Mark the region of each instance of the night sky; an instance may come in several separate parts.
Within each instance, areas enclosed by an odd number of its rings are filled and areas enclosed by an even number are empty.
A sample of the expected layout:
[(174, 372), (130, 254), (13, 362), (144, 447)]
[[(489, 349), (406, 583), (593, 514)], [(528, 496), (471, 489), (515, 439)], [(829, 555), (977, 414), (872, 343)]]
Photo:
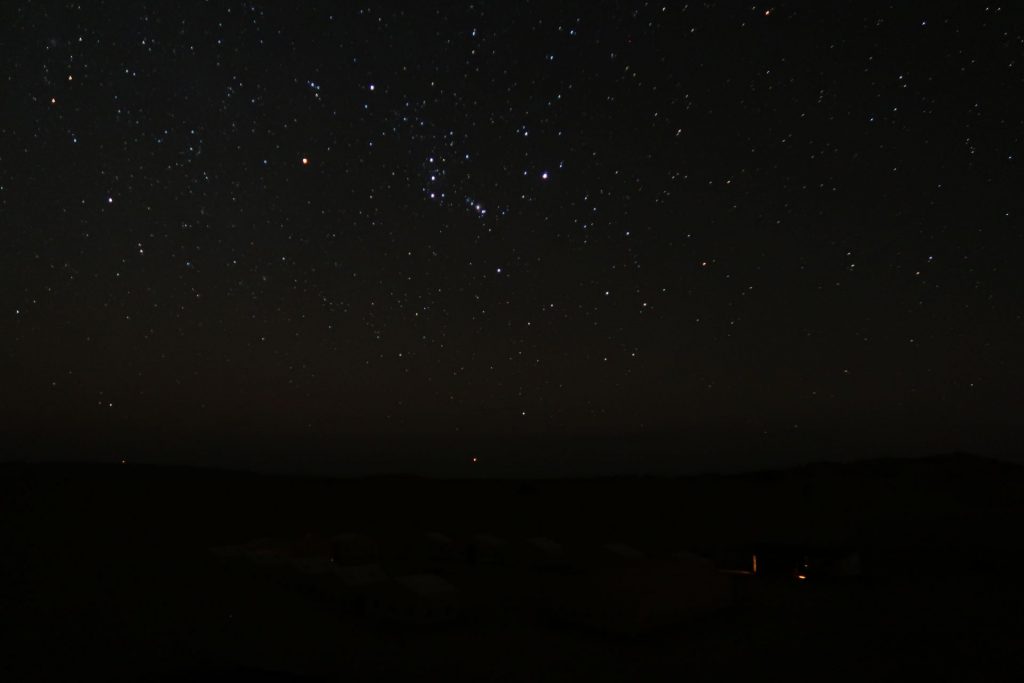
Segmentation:
[(140, 444), (207, 438), (241, 446), (264, 439), (343, 444), (347, 436), (487, 435), (664, 437), (707, 450), (741, 461), (753, 450), (803, 447), (820, 458), (847, 448), (1012, 453), (1021, 434), (1022, 246), (1024, 22), (1007, 7), (972, 2), (744, 4), (515, 1), (474, 3), (196, 2), (5, 2), (0, 10), (0, 398), (0, 431), (24, 442), (55, 435), (96, 444), (128, 438)]

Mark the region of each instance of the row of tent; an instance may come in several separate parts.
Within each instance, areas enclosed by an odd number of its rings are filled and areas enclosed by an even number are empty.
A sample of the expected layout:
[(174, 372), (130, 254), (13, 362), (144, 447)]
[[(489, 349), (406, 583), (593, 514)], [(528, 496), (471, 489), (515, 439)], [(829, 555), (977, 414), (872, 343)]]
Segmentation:
[[(439, 532), (429, 532), (406, 541), (397, 555), (402, 559), (427, 565), (465, 564), (520, 565), (535, 567), (555, 567), (568, 566), (574, 556), (560, 543), (547, 537), (533, 537), (518, 541), (509, 541), (490, 534), (475, 534), (462, 544)], [(381, 561), (386, 554), (390, 557), (395, 553), (385, 553), (371, 537), (356, 533), (343, 533), (330, 538), (308, 536), (293, 544), (270, 538), (258, 539), (242, 545), (216, 547), (213, 552), (224, 559), (244, 558), (258, 564), (271, 564), (295, 558), (318, 558), (329, 559), (337, 566), (359, 565)], [(598, 548), (586, 561), (591, 562), (598, 556), (610, 561), (643, 561), (648, 557), (642, 552), (623, 543), (608, 543)]]
[(461, 597), (455, 586), (441, 576), (422, 573), (393, 576), (374, 558), (371, 546), (364, 546), (357, 558), (353, 548), (349, 548), (348, 561), (341, 563), (324, 554), (295, 554), (294, 548), (273, 539), (260, 539), (238, 546), (224, 546), (213, 549), (214, 555), (229, 565), (251, 569), (266, 577), (286, 583), (350, 611), (356, 611), (376, 620), (421, 625), (448, 623), (457, 619), (461, 612)]
[[(734, 601), (730, 577), (718, 571), (712, 561), (682, 552), (667, 560), (651, 561), (641, 552), (625, 544), (613, 543), (601, 547), (597, 553), (609, 560), (583, 571), (540, 572), (540, 583), (516, 582), (516, 571), (500, 573), (501, 580), (491, 584), (489, 591), (513, 593), (535, 606), (538, 617), (612, 633), (642, 634), (729, 606)], [(360, 612), (375, 620), (414, 625), (434, 625), (452, 622), (465, 615), (472, 601), (450, 580), (436, 571), (393, 575), (382, 567), (378, 545), (365, 535), (341, 534), (328, 540), (309, 538), (292, 545), (268, 539), (214, 549), (214, 553), (223, 560), (253, 567)], [(429, 533), (415, 540), (415, 554), (422, 553), (430, 562), (463, 562), (462, 566), (503, 565), (507, 567), (569, 567), (570, 555), (561, 543), (539, 536), (515, 543), (487, 534), (479, 534), (459, 545), (441, 533)]]

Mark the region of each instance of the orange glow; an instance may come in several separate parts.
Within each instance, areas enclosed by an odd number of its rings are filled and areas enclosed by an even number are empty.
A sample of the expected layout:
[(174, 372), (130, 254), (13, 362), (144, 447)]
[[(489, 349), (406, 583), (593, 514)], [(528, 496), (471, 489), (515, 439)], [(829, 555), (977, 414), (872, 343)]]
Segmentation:
[(473, 457), (472, 458), (472, 462), (474, 463), (478, 462), (478, 458), (475, 456)]
[(303, 157), (301, 160), (302, 165), (304, 165), (304, 166), (309, 164), (309, 160), (307, 157)]
[(800, 574), (798, 574), (796, 578), (799, 580), (806, 580), (806, 575)]
[(755, 553), (752, 557), (752, 573), (756, 574), (757, 572), (757, 557)]

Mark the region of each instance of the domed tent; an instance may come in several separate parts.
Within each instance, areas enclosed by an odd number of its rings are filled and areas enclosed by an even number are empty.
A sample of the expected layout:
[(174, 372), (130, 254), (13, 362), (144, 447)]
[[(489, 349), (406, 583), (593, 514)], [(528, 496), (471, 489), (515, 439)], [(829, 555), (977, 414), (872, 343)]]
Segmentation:
[(337, 565), (328, 559), (311, 557), (293, 559), (289, 564), (289, 583), (349, 606), (359, 605), (371, 590), (387, 581), (389, 577), (378, 564), (348, 565)]
[(716, 564), (710, 559), (700, 555), (687, 551), (680, 551), (673, 553), (672, 558), (674, 562), (690, 567), (697, 567), (704, 571), (712, 572), (717, 570)]
[(315, 558), (329, 559), (331, 550), (331, 540), (325, 536), (311, 532), (307, 532), (300, 538), (291, 544), (291, 552), (293, 556), (302, 558), (317, 557)]
[(299, 587), (321, 592), (331, 581), (334, 570), (334, 566), (328, 558), (315, 556), (291, 557), (286, 565), (290, 571), (287, 576), (288, 582)]
[(361, 589), (387, 580), (388, 576), (378, 564), (366, 564), (364, 565), (348, 565), (335, 568), (334, 574), (341, 585), (351, 589)]
[(839, 578), (855, 578), (863, 576), (863, 562), (860, 553), (855, 551), (850, 552), (842, 555), (835, 560), (831, 568), (832, 575)]
[(247, 554), (250, 549), (251, 542), (243, 544), (233, 544), (211, 547), (210, 551), (215, 558), (227, 565), (239, 565), (247, 561)]
[(419, 574), (400, 577), (376, 584), (368, 593), (365, 602), (367, 615), (375, 619), (413, 625), (430, 625), (451, 622), (459, 616), (460, 610), (459, 592), (451, 583), (439, 576), (426, 574)]
[(634, 563), (643, 561), (647, 559), (647, 555), (643, 552), (635, 548), (624, 543), (606, 543), (601, 549), (604, 556), (611, 560), (626, 563)]
[(471, 564), (510, 564), (513, 558), (512, 548), (508, 542), (494, 535), (483, 533), (479, 533), (472, 536), (467, 547), (467, 558)]
[(331, 597), (344, 605), (355, 606), (361, 605), (375, 588), (387, 582), (390, 578), (380, 565), (374, 564), (350, 565), (335, 566), (325, 591)]
[(526, 540), (523, 546), (524, 558), (528, 564), (536, 567), (547, 568), (561, 567), (568, 564), (568, 554), (563, 545), (549, 538), (543, 537), (533, 537)]
[(704, 563), (672, 562), (635, 565), (601, 570), (589, 575), (568, 579), (552, 593), (548, 610), (560, 621), (608, 633), (628, 635), (639, 635), (681, 624), (732, 604), (729, 580)]
[(455, 541), (441, 532), (427, 532), (419, 540), (419, 550), (418, 555), (423, 559), (432, 563), (451, 563), (461, 561), (464, 556)]
[(289, 563), (292, 556), (291, 550), (288, 544), (282, 540), (270, 538), (260, 538), (249, 542), (243, 545), (241, 554), (247, 562), (254, 566), (269, 569), (285, 566)]
[(330, 551), (333, 562), (338, 565), (361, 565), (374, 562), (378, 559), (378, 547), (375, 541), (366, 535), (352, 532), (346, 532), (334, 536), (331, 540)]

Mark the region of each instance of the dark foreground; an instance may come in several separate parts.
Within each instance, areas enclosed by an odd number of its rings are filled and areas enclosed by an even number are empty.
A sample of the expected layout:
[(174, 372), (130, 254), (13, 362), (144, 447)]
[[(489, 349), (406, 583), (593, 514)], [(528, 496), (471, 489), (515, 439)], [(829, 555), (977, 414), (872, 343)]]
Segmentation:
[[(140, 466), (0, 465), (0, 603), (4, 680), (74, 679), (261, 680), (589, 680), (748, 679), (786, 675), (801, 680), (995, 679), (1010, 676), (1024, 663), (1024, 473), (1015, 466), (964, 457), (812, 467), (762, 475), (529, 481), (435, 480), (417, 478), (307, 479)], [(595, 576), (645, 576), (649, 570), (670, 582), (637, 589), (656, 602), (663, 585), (690, 580), (683, 551), (711, 559), (728, 587), (727, 600), (650, 628), (617, 629), (613, 597), (590, 593), (593, 619), (568, 619), (558, 606)], [(428, 574), (457, 589), (458, 615), (435, 623), (404, 623), (368, 614), (362, 589), (333, 593), (333, 575), (311, 577), (294, 570), (338, 554), (330, 539), (343, 531), (373, 542), (346, 559), (387, 575)], [(226, 548), (261, 538), (281, 556), (268, 563)], [(558, 543), (557, 558), (531, 551), (525, 540), (540, 537)], [(761, 558), (758, 575), (745, 574), (754, 554)], [(480, 546), (479, 538), (500, 539), (501, 548)]]

